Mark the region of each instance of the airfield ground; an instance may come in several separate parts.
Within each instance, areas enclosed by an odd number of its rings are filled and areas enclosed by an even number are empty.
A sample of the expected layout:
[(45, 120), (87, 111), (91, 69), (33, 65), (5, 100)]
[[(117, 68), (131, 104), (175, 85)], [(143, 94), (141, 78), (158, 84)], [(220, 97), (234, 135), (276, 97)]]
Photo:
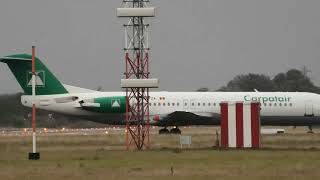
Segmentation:
[(192, 145), (189, 149), (180, 150), (179, 136), (171, 135), (157, 135), (158, 128), (151, 129), (151, 150), (143, 151), (124, 151), (124, 129), (111, 128), (83, 130), (50, 130), (46, 133), (42, 132), (38, 138), (38, 149), (41, 153), (41, 159), (37, 161), (27, 161), (27, 154), (31, 149), (31, 134), (26, 133), (23, 129), (0, 129), (0, 179), (6, 180), (15, 179), (28, 179), (32, 180), (43, 179), (96, 179), (105, 179), (109, 180), (118, 179), (181, 179), (185, 180), (204, 179), (235, 179), (239, 180), (262, 179), (279, 179), (283, 180), (290, 179), (320, 179), (320, 130), (315, 130), (315, 134), (307, 134), (305, 128), (286, 128), (286, 133), (278, 135), (262, 135), (263, 148), (259, 150), (222, 150), (214, 149), (215, 133), (216, 128), (212, 127), (182, 128), (183, 134), (192, 136)]

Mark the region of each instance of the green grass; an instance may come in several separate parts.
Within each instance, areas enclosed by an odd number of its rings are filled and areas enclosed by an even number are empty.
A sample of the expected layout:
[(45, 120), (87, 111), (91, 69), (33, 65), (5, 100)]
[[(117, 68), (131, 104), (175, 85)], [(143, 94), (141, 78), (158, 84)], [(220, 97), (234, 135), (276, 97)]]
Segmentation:
[(293, 133), (276, 136), (262, 136), (262, 142), (264, 147), (260, 150), (220, 150), (212, 148), (215, 137), (213, 128), (193, 128), (191, 129), (183, 129), (183, 133), (192, 135), (193, 144), (191, 149), (178, 150), (179, 146), (179, 136), (157, 136), (154, 130), (151, 136), (151, 150), (141, 151), (124, 151), (123, 139), (124, 135), (118, 131), (107, 135), (73, 135), (63, 136), (59, 135), (49, 136), (43, 135), (38, 138), (38, 147), (41, 154), (41, 159), (37, 161), (27, 161), (27, 154), (31, 149), (31, 136), (0, 136), (0, 179), (74, 179), (133, 179), (181, 179), (185, 180), (192, 179), (249, 179), (320, 179), (320, 173), (318, 169), (320, 165), (320, 134)]

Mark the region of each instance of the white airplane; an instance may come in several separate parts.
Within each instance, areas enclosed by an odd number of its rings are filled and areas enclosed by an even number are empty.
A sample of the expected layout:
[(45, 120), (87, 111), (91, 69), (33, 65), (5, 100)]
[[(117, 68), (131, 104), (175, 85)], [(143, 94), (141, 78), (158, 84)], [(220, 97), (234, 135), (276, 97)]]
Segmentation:
[[(151, 124), (164, 127), (158, 133), (181, 133), (179, 126), (194, 125), (220, 125), (220, 102), (225, 101), (259, 101), (261, 104), (261, 121), (262, 125), (272, 125), (277, 126), (281, 125), (292, 126), (311, 126), (320, 124), (320, 95), (312, 93), (302, 92), (150, 92), (149, 108), (150, 106)], [(36, 88), (36, 106), (41, 109), (70, 116), (77, 117), (101, 123), (110, 124), (125, 124), (126, 102), (124, 92), (101, 92), (62, 84), (37, 57), (36, 66), (37, 71)], [(32, 107), (31, 85), (31, 55), (25, 54), (17, 54), (0, 58), (0, 61), (7, 64), (24, 91), (24, 94), (21, 98), (21, 103), (25, 106)], [(175, 126), (175, 128), (168, 130), (168, 126)]]

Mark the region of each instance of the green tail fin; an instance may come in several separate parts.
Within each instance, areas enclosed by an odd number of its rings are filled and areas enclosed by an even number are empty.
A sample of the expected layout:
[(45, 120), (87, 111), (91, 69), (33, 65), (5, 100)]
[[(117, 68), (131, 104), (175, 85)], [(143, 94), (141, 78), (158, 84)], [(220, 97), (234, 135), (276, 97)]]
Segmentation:
[[(27, 96), (32, 94), (32, 85), (31, 81), (32, 75), (32, 56), (28, 54), (16, 54), (14, 55), (7, 56), (0, 58), (0, 62), (6, 63), (7, 64), (17, 80)], [(69, 92), (65, 88), (54, 75), (50, 71), (40, 60), (41, 59), (36, 58), (36, 71), (37, 75), (36, 80), (36, 95), (44, 95), (61, 94), (65, 94)]]

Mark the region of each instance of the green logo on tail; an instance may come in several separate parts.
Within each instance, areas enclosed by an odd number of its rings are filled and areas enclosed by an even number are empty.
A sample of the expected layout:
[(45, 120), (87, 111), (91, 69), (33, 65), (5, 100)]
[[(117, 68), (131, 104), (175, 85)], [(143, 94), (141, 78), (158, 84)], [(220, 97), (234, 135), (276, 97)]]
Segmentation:
[[(45, 87), (45, 71), (36, 71), (36, 87)], [(31, 71), (27, 71), (27, 85), (28, 87), (32, 87), (32, 73)]]

